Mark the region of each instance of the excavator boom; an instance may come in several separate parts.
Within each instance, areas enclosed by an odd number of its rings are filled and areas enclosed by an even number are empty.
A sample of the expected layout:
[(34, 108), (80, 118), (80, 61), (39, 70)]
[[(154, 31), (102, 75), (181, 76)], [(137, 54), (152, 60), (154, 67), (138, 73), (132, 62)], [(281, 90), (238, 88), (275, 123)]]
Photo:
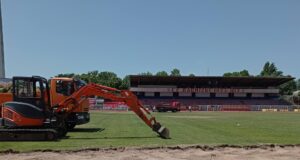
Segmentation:
[(104, 86), (97, 84), (91, 83), (82, 87), (77, 91), (75, 92), (66, 99), (60, 103), (58, 104), (57, 109), (58, 112), (62, 112), (71, 113), (75, 108), (76, 110), (76, 103), (80, 102), (82, 100), (91, 96), (97, 96), (114, 101), (124, 102), (132, 111), (136, 114), (154, 131), (159, 134), (160, 137), (165, 138), (170, 138), (169, 134), (169, 130), (163, 126), (158, 122), (156, 120), (146, 108), (142, 106), (137, 97), (131, 92), (127, 90), (119, 90), (117, 89)]

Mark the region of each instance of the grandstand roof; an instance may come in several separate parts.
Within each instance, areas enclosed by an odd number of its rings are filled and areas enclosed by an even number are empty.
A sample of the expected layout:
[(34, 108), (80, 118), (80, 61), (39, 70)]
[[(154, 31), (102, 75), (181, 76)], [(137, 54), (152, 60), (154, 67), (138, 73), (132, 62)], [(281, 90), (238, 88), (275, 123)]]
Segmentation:
[(183, 87), (263, 87), (261, 88), (270, 87), (276, 87), (282, 84), (294, 79), (293, 77), (233, 77), (211, 76), (194, 76), (196, 77), (188, 76), (156, 76), (134, 75), (130, 75), (130, 85), (131, 87), (139, 85), (175, 85)]

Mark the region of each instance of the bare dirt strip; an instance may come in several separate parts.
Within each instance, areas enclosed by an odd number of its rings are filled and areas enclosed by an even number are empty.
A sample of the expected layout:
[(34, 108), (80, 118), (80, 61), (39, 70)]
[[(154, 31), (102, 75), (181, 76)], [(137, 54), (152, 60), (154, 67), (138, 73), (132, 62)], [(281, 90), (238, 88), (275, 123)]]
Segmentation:
[(120, 148), (98, 149), (87, 149), (72, 151), (53, 151), (47, 150), (30, 152), (26, 153), (19, 153), (11, 150), (2, 152), (0, 154), (0, 159), (3, 160), (72, 160), (81, 160), (85, 159), (90, 160), (155, 160), (300, 160), (300, 145), (288, 145), (282, 146), (270, 145), (248, 146), (241, 147), (237, 146), (230, 146), (224, 145), (222, 146), (211, 147), (207, 146), (179, 146), (173, 147), (151, 148)]

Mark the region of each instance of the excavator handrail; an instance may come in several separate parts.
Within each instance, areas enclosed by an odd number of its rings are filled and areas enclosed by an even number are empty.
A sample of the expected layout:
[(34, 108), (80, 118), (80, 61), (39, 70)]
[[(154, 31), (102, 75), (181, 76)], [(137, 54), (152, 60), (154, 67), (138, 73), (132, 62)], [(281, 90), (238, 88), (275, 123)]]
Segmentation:
[(160, 125), (147, 109), (142, 105), (138, 99), (131, 91), (125, 90), (120, 90), (113, 88), (97, 84), (91, 83), (82, 87), (67, 98), (63, 101), (59, 103), (57, 109), (55, 110), (59, 112), (63, 110), (66, 114), (70, 113), (75, 109), (76, 109), (78, 105), (73, 104), (77, 103), (82, 100), (91, 96), (97, 96), (114, 101), (124, 102), (127, 106), (145, 122), (152, 130), (156, 132), (163, 138), (169, 138), (169, 133), (168, 129)]

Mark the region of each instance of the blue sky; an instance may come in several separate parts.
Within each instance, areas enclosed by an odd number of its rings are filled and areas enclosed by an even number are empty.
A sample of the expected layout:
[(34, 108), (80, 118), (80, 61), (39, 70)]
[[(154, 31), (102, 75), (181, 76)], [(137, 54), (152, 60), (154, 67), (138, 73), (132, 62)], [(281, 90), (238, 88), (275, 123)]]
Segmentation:
[(197, 75), (220, 75), (228, 71), (238, 71), (247, 68), (251, 74), (258, 74), (266, 61), (272, 61), (285, 73), (300, 78), (300, 0), (250, 0), (246, 1), (236, 0), (132, 0), (2, 0), (2, 6), (6, 68), (7, 78), (16, 75), (41, 75), (48, 78), (59, 73), (82, 73), (95, 70), (104, 71), (113, 71), (122, 77), (128, 74), (135, 74), (146, 71), (155, 72), (162, 70), (169, 71), (173, 68), (179, 68), (183, 74), (193, 73)]

